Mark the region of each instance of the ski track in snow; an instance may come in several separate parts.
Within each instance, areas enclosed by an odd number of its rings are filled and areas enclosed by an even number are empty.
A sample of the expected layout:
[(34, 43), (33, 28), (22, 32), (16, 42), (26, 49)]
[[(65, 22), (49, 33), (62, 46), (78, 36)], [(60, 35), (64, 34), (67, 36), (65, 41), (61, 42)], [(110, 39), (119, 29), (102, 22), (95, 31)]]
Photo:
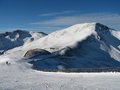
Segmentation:
[(11, 64), (9, 65), (4, 64), (6, 63), (1, 63), (0, 66), (0, 90), (119, 90), (120, 80), (120, 73), (71, 73), (53, 72), (44, 72), (33, 70), (31, 69), (31, 65), (24, 62), (20, 62), (16, 61), (18, 62), (11, 62)]

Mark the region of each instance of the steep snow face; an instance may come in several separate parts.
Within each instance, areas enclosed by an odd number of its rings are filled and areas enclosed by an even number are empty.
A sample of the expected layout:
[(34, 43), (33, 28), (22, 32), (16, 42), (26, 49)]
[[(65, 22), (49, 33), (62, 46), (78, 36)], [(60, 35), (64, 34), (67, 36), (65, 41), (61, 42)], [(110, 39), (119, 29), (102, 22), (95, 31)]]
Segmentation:
[[(65, 68), (85, 68), (90, 67), (88, 68), (99, 67), (116, 67), (120, 66), (120, 42), (119, 31), (116, 31), (109, 28), (108, 27), (98, 23), (86, 23), (84, 24), (80, 24), (74, 25), (68, 28), (58, 31), (52, 33), (40, 39), (34, 41), (25, 45), (8, 51), (2, 56), (0, 57), (6, 57), (10, 59), (18, 59), (23, 58), (23, 57), (28, 50), (39, 48), (39, 49), (43, 49), (47, 50), (52, 53), (56, 55), (61, 55), (58, 57), (53, 57), (49, 59), (49, 57), (45, 60), (36, 62), (37, 67), (38, 66), (43, 66), (39, 68), (48, 69), (59, 69), (60, 67)], [(15, 53), (16, 53), (16, 55), (12, 54)], [(42, 58), (44, 57), (40, 57), (38, 58)]]
[[(76, 42), (81, 41), (85, 39), (92, 34), (95, 33), (95, 23), (84, 23), (86, 24), (81, 24), (75, 25), (65, 29), (58, 31), (52, 33), (48, 35), (48, 36), (34, 42), (26, 45), (22, 48), (27, 48), (28, 46), (28, 50), (30, 48), (41, 48), (46, 49), (52, 52), (55, 50), (56, 50), (56, 51), (61, 49), (67, 46), (74, 46)], [(50, 48), (53, 48), (51, 51)]]
[(43, 33), (31, 32), (19, 30), (15, 30), (17, 31), (11, 32), (1, 33), (0, 36), (0, 50), (6, 50), (16, 47), (23, 45), (38, 39), (47, 35)]
[(100, 38), (101, 45), (101, 49), (110, 54), (110, 56), (114, 59), (118, 61), (120, 61), (120, 46), (119, 48), (120, 44), (120, 39), (119, 34), (120, 36), (120, 31), (116, 31), (111, 29), (106, 26), (100, 24), (96, 24), (96, 28), (97, 34)]

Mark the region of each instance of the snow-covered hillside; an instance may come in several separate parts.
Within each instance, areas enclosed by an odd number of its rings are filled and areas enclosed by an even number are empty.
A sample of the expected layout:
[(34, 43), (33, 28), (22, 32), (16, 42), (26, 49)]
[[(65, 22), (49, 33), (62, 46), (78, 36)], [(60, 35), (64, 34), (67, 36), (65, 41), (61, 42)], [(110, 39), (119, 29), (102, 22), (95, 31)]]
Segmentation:
[(120, 73), (72, 73), (48, 72), (44, 72), (33, 70), (31, 69), (31, 65), (27, 64), (29, 63), (21, 62), (11, 62), (11, 65), (6, 65), (5, 63), (1, 64), (0, 62), (0, 90), (118, 90), (120, 89), (119, 84), (120, 86)]
[[(63, 30), (57, 31), (50, 34), (44, 37), (27, 44), (26, 44), (23, 46), (10, 50), (9, 50), (3, 55), (0, 58), (4, 58), (6, 60), (5, 58), (14, 59), (19, 59), (24, 58), (25, 53), (30, 50), (35, 49), (44, 49), (50, 52), (51, 52), (51, 55), (50, 56), (42, 57), (44, 56), (35, 57), (38, 59), (42, 59), (47, 58), (44, 60), (40, 61), (36, 61), (35, 64), (37, 68), (46, 69), (57, 69), (76, 68), (85, 68), (104, 67), (119, 67), (120, 65), (120, 31), (116, 31), (107, 27), (108, 26), (103, 25), (99, 23), (83, 23), (85, 24), (80, 24), (74, 25), (70, 27)], [(16, 53), (16, 55), (13, 54)]]
[[(23, 31), (16, 31), (12, 33), (0, 34), (0, 39), (2, 40), (0, 43), (5, 43), (0, 45), (1, 50), (6, 50), (7, 46), (9, 50), (7, 50), (4, 54), (0, 56), (0, 90), (119, 90), (120, 74), (120, 73), (111, 73), (113, 72), (105, 73), (74, 73), (52, 72), (46, 72), (38, 71), (31, 68), (33, 68), (43, 70), (62, 70), (86, 68), (90, 69), (93, 68), (95, 69), (100, 67), (104, 68), (105, 67), (120, 67), (120, 31), (118, 31), (108, 28), (108, 27), (98, 23), (87, 23), (83, 24), (77, 24), (63, 30), (57, 31), (45, 36), (45, 34), (43, 33), (38, 33)], [(9, 49), (12, 48), (14, 49)]]
[(14, 48), (20, 46), (21, 46), (28, 43), (38, 39), (42, 37), (46, 36), (46, 34), (41, 32), (42, 33), (35, 32), (31, 32), (19, 30), (15, 30), (17, 31), (2, 33), (0, 33), (0, 51), (2, 51)]

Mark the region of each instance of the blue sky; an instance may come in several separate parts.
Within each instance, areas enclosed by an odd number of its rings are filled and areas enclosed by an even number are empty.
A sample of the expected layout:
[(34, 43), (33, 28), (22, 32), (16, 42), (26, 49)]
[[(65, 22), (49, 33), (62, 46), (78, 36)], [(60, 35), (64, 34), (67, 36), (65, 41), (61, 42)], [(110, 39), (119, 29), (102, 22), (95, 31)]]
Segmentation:
[(37, 31), (41, 32), (42, 31), (48, 33), (53, 32), (53, 31), (62, 29), (75, 24), (89, 22), (99, 22), (109, 26), (109, 27), (120, 30), (120, 0), (0, 0), (0, 32), (11, 31), (15, 30), (16, 29), (20, 29), (32, 31)]

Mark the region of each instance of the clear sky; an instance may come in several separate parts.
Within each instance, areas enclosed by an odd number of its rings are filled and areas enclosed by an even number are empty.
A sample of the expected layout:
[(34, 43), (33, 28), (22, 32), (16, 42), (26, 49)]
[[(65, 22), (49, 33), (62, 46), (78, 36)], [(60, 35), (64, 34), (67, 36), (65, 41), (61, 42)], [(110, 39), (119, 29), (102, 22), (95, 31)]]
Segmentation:
[(62, 29), (69, 26), (80, 23), (91, 22), (99, 22), (109, 26), (109, 27), (120, 30), (120, 0), (0, 0), (0, 32), (11, 31), (15, 30), (16, 29), (20, 29), (33, 31), (37, 31), (41, 32), (41, 31), (49, 33), (54, 31), (57, 30)]

